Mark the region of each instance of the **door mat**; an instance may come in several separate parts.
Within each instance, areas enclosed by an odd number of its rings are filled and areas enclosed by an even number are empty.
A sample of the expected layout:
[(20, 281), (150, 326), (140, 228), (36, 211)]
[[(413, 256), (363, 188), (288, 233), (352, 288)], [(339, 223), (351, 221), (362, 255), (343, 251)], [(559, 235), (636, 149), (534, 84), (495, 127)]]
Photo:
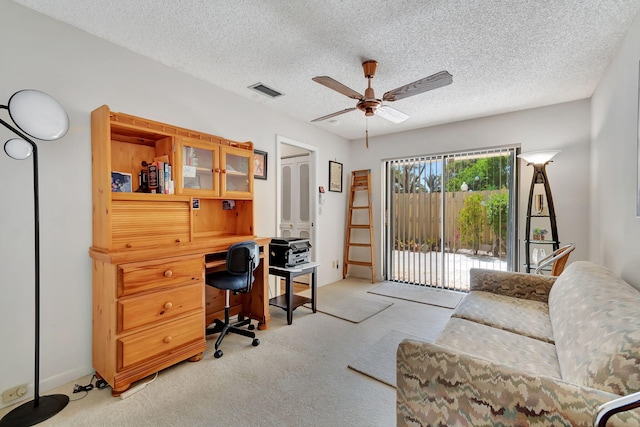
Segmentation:
[(390, 282), (385, 282), (380, 285), (368, 291), (369, 293), (426, 304), (438, 306), (446, 308), (454, 309), (466, 294), (454, 291), (430, 288), (424, 286)]
[(359, 323), (375, 315), (394, 304), (384, 301), (376, 301), (349, 295), (339, 298), (327, 298), (323, 297), (322, 292), (319, 292), (317, 306), (317, 311), (354, 323)]
[(405, 339), (409, 339), (423, 342), (428, 340), (396, 330), (391, 330), (378, 341), (370, 347), (356, 359), (347, 366), (358, 372), (395, 388), (396, 386), (396, 356), (398, 345)]

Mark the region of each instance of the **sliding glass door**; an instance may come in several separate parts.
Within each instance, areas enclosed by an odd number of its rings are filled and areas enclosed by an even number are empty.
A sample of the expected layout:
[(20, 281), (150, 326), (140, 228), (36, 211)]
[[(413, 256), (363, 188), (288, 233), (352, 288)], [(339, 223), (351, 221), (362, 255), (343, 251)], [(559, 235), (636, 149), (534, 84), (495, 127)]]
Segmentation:
[(474, 267), (502, 270), (512, 270), (515, 262), (515, 147), (480, 151), (390, 160), (386, 162), (387, 185), (386, 190), (385, 273), (387, 280), (458, 290), (469, 290), (469, 270)]

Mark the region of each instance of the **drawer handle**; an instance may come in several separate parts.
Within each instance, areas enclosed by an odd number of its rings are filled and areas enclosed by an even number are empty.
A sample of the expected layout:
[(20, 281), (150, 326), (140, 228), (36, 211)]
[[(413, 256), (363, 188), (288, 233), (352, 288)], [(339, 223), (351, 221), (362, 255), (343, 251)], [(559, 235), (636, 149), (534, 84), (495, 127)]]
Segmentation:
[(181, 241), (178, 237), (175, 241), (176, 243), (180, 243)]
[(168, 310), (172, 308), (173, 304), (170, 302), (168, 302), (164, 304), (164, 308)]
[(124, 246), (126, 246), (126, 248), (132, 248), (133, 245), (130, 243), (128, 243)]
[(164, 272), (164, 277), (168, 278), (172, 277), (173, 274), (171, 270), (168, 270)]
[(163, 342), (168, 344), (169, 343), (172, 341), (172, 337), (170, 336), (168, 336), (164, 338)]

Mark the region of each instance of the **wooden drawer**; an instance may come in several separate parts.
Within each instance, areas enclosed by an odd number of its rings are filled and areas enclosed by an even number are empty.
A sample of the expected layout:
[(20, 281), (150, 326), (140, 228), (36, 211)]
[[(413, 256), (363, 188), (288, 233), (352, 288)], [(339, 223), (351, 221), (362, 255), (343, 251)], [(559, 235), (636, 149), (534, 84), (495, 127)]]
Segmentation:
[(190, 207), (187, 201), (149, 201), (113, 200), (112, 205), (112, 249), (133, 249), (152, 246), (158, 246), (189, 242), (190, 236)]
[(130, 295), (140, 292), (155, 289), (166, 286), (199, 282), (203, 282), (204, 260), (202, 256), (178, 259), (161, 259), (136, 263), (122, 264), (118, 266), (118, 297)]
[(182, 346), (195, 341), (204, 339), (205, 328), (204, 321), (204, 310), (181, 319), (146, 330), (136, 334), (123, 337), (117, 340), (118, 356), (118, 371), (122, 370), (149, 359), (172, 352)]
[(199, 283), (180, 287), (145, 295), (118, 300), (118, 332), (127, 331), (137, 327), (155, 322), (160, 320), (172, 318), (190, 311), (203, 308), (203, 284)]

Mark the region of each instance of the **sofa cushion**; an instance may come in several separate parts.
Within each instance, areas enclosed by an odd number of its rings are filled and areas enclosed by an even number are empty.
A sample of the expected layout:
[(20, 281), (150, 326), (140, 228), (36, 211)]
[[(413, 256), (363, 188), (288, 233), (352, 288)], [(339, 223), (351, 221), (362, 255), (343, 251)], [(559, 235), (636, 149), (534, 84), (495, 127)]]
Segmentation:
[(626, 395), (640, 390), (640, 292), (605, 268), (586, 261), (579, 261), (569, 265), (556, 281), (549, 295), (549, 310), (562, 376), (565, 381), (602, 390), (621, 395)]
[(523, 298), (547, 303), (549, 293), (556, 279), (556, 276), (547, 276), (516, 272), (509, 272), (475, 268), (470, 269), (470, 290), (490, 292), (516, 298)]
[(435, 343), (454, 350), (470, 354), (486, 360), (511, 366), (533, 374), (543, 375), (561, 379), (560, 368), (558, 364), (555, 346), (549, 343), (478, 323), (458, 318), (451, 318), (437, 339)]
[(528, 299), (518, 298), (482, 291), (475, 291), (468, 293), (455, 310), (452, 316), (476, 322), (554, 344), (554, 340), (550, 322), (548, 305), (543, 302)]

